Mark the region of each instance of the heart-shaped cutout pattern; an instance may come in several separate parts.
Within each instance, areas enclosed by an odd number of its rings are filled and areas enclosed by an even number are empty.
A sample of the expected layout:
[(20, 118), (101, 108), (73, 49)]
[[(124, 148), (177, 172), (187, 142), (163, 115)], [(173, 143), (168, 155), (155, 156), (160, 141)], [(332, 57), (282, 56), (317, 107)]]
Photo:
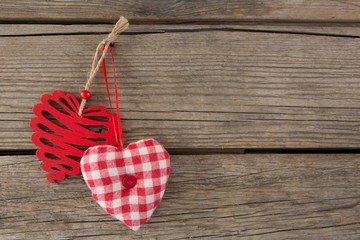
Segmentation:
[(80, 104), (76, 96), (70, 93), (65, 93), (56, 89), (52, 95), (48, 94), (41, 95), (41, 103), (34, 106), (33, 111), (36, 116), (30, 122), (31, 128), (35, 131), (32, 136), (32, 141), (39, 148), (36, 152), (36, 156), (43, 162), (42, 169), (47, 172), (47, 180), (51, 183), (58, 181), (63, 180), (68, 176), (76, 176), (80, 174), (80, 160), (84, 153), (85, 149), (92, 146), (96, 146), (102, 143), (108, 145), (115, 144), (114, 121), (117, 123), (113, 113), (108, 112), (106, 108), (102, 106), (93, 106), (85, 108), (81, 117), (78, 116), (78, 111)]
[(93, 197), (103, 209), (104, 209), (112, 216), (121, 221), (131, 229), (137, 231), (143, 224), (149, 220), (154, 211), (161, 201), (165, 191), (170, 172), (170, 160), (169, 155), (165, 148), (159, 143), (153, 139), (144, 139), (132, 143), (122, 150), (113, 146), (106, 145), (90, 147), (85, 152), (81, 162), (81, 168), (84, 179), (91, 190)]

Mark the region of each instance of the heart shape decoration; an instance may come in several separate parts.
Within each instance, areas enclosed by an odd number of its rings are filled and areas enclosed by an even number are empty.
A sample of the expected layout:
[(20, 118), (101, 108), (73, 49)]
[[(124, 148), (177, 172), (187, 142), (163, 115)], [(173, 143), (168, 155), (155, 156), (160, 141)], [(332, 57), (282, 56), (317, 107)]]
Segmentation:
[(93, 197), (104, 210), (117, 219), (121, 221), (131, 229), (137, 231), (143, 224), (149, 220), (154, 211), (161, 201), (165, 191), (170, 172), (170, 160), (169, 155), (165, 148), (159, 143), (153, 139), (144, 139), (132, 143), (122, 150), (108, 145), (91, 147), (85, 151), (83, 158), (81, 160), (81, 168), (84, 179), (92, 192)]
[(51, 95), (47, 94), (41, 95), (41, 103), (34, 106), (33, 111), (36, 116), (30, 121), (30, 127), (35, 131), (32, 136), (32, 142), (40, 148), (36, 152), (36, 156), (43, 162), (42, 169), (48, 173), (46, 177), (50, 183), (55, 183), (56, 180), (63, 180), (68, 176), (76, 176), (80, 174), (80, 160), (85, 150), (89, 147), (101, 144), (107, 144), (116, 145), (114, 134), (114, 123), (117, 124), (113, 113), (108, 112), (106, 108), (102, 106), (93, 106), (86, 108), (83, 112), (82, 117), (78, 116), (78, 111), (80, 104), (75, 95), (57, 90)]

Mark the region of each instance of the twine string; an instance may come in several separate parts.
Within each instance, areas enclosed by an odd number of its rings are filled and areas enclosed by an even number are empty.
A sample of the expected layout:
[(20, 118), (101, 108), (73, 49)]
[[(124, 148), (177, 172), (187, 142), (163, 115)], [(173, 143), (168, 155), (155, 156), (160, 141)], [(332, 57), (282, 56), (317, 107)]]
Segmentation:
[[(96, 75), (100, 68), (102, 62), (105, 57), (111, 43), (113, 43), (116, 39), (118, 34), (124, 31), (128, 28), (129, 24), (127, 19), (121, 16), (117, 23), (115, 25), (111, 32), (103, 41), (99, 43), (96, 49), (92, 63), (92, 67), (89, 73), (88, 78), (88, 79), (85, 85), (84, 90), (89, 90), (94, 79)], [(82, 99), (78, 112), (78, 115), (81, 116), (86, 105), (86, 99)]]

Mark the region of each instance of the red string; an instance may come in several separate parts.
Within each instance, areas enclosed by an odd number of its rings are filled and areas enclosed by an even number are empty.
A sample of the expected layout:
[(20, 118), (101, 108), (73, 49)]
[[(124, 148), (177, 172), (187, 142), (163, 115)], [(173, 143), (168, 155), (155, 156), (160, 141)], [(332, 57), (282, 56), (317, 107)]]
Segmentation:
[[(124, 142), (123, 137), (121, 121), (120, 114), (119, 99), (117, 82), (116, 77), (116, 72), (115, 59), (113, 50), (111, 46), (108, 47), (111, 57), (112, 64), (114, 83), (114, 89), (116, 105), (116, 115), (117, 119), (115, 121), (114, 117), (112, 118), (114, 127), (115, 137), (117, 143), (120, 149), (123, 149)], [(110, 106), (112, 109), (112, 104), (110, 92), (109, 87), (109, 82), (107, 76), (106, 66), (105, 59), (103, 59), (102, 62), (102, 67), (106, 89)], [(104, 45), (102, 51), (104, 51), (105, 47)]]

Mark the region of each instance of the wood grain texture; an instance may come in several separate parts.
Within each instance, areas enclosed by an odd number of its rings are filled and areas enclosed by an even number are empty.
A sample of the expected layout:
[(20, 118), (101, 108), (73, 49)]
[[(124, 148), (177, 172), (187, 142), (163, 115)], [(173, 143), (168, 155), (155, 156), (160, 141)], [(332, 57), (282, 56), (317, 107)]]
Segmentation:
[[(150, 34), (141, 31), (121, 36), (115, 47), (119, 75), (121, 102), (125, 139), (129, 142), (144, 137), (154, 137), (169, 148), (206, 148), (211, 149), (240, 148), (316, 148), (359, 147), (360, 143), (360, 97), (358, 93), (360, 86), (360, 42), (354, 37), (318, 36), (314, 35), (208, 29), (183, 30), (179, 31), (161, 32)], [(77, 93), (82, 89), (95, 47), (101, 39), (102, 34), (80, 34), (6, 37), (0, 37), (1, 56), (0, 61), (0, 86), (2, 93), (0, 97), (0, 121), (4, 123), (0, 125), (0, 149), (33, 149), (30, 139), (31, 133), (28, 123), (33, 116), (31, 109), (42, 93), (50, 93), (56, 89)], [(99, 75), (92, 90), (94, 97), (90, 104), (107, 106), (105, 89)]]
[(61, 22), (65, 23), (74, 22), (110, 22), (112, 23), (122, 15), (134, 22), (142, 23), (159, 22), (216, 22), (263, 21), (297, 21), (350, 22), (359, 22), (359, 18), (360, 6), (358, 0), (294, 0), (282, 1), (274, 0), (270, 1), (266, 0), (233, 0), (223, 1), (209, 0), (203, 1), (181, 0), (163, 0), (151, 1), (143, 0), (139, 1), (117, 0), (108, 0), (68, 1), (30, 1), (20, 0), (16, 1), (6, 0), (1, 0), (1, 8), (0, 21), (4, 21)]
[(44, 174), (40, 169), (40, 162), (34, 156), (0, 156), (0, 182), (1, 186), (0, 197), (0, 238), (4, 240), (15, 239), (191, 239), (271, 239), (360, 239), (360, 155), (226, 155), (172, 156), (172, 167), (170, 181), (162, 203), (155, 212), (152, 219), (138, 233), (133, 233), (104, 212), (92, 199), (90, 192), (80, 177), (55, 185), (49, 185), (44, 178)]
[[(360, 37), (360, 23), (345, 24), (343, 23), (245, 23), (243, 24), (229, 25), (194, 25), (181, 24), (163, 25), (133, 25), (122, 34), (137, 34), (141, 33), (146, 34), (154, 33), (177, 32), (202, 31), (232, 31), (236, 32), (241, 31), (273, 33), (296, 34), (319, 35), (325, 35), (336, 37)], [(113, 29), (113, 24), (83, 24), (79, 25), (75, 24), (67, 25), (57, 24), (59, 25), (33, 24), (3, 24), (1, 27), (0, 36), (15, 36), (58, 35), (94, 34), (107, 34)]]
[[(310, 148), (319, 151), (324, 148), (359, 148), (360, 144), (360, 27), (360, 5), (358, 0), (238, 0), (216, 1), (171, 0), (139, 1), (125, 0), (49, 1), (1, 0), (0, 8), (0, 154), (13, 156), (0, 156), (0, 240), (26, 239), (47, 240), (91, 239), (95, 240), (132, 239), (189, 239), (312, 240), (360, 240), (360, 154), (291, 154), (222, 154), (270, 148)], [(41, 169), (41, 163), (35, 156), (15, 155), (33, 152), (35, 148), (30, 141), (29, 121), (33, 116), (31, 109), (43, 93), (50, 93), (56, 89), (77, 93), (83, 88), (96, 45), (110, 31), (121, 14), (131, 21), (130, 29), (115, 43), (116, 61), (119, 79), (122, 116), (126, 143), (146, 137), (154, 137), (174, 153), (170, 181), (163, 201), (149, 222), (137, 233), (132, 232), (103, 211), (91, 197), (91, 193), (80, 176), (49, 186)], [(92, 90), (94, 96), (89, 104), (108, 106), (100, 73)]]

